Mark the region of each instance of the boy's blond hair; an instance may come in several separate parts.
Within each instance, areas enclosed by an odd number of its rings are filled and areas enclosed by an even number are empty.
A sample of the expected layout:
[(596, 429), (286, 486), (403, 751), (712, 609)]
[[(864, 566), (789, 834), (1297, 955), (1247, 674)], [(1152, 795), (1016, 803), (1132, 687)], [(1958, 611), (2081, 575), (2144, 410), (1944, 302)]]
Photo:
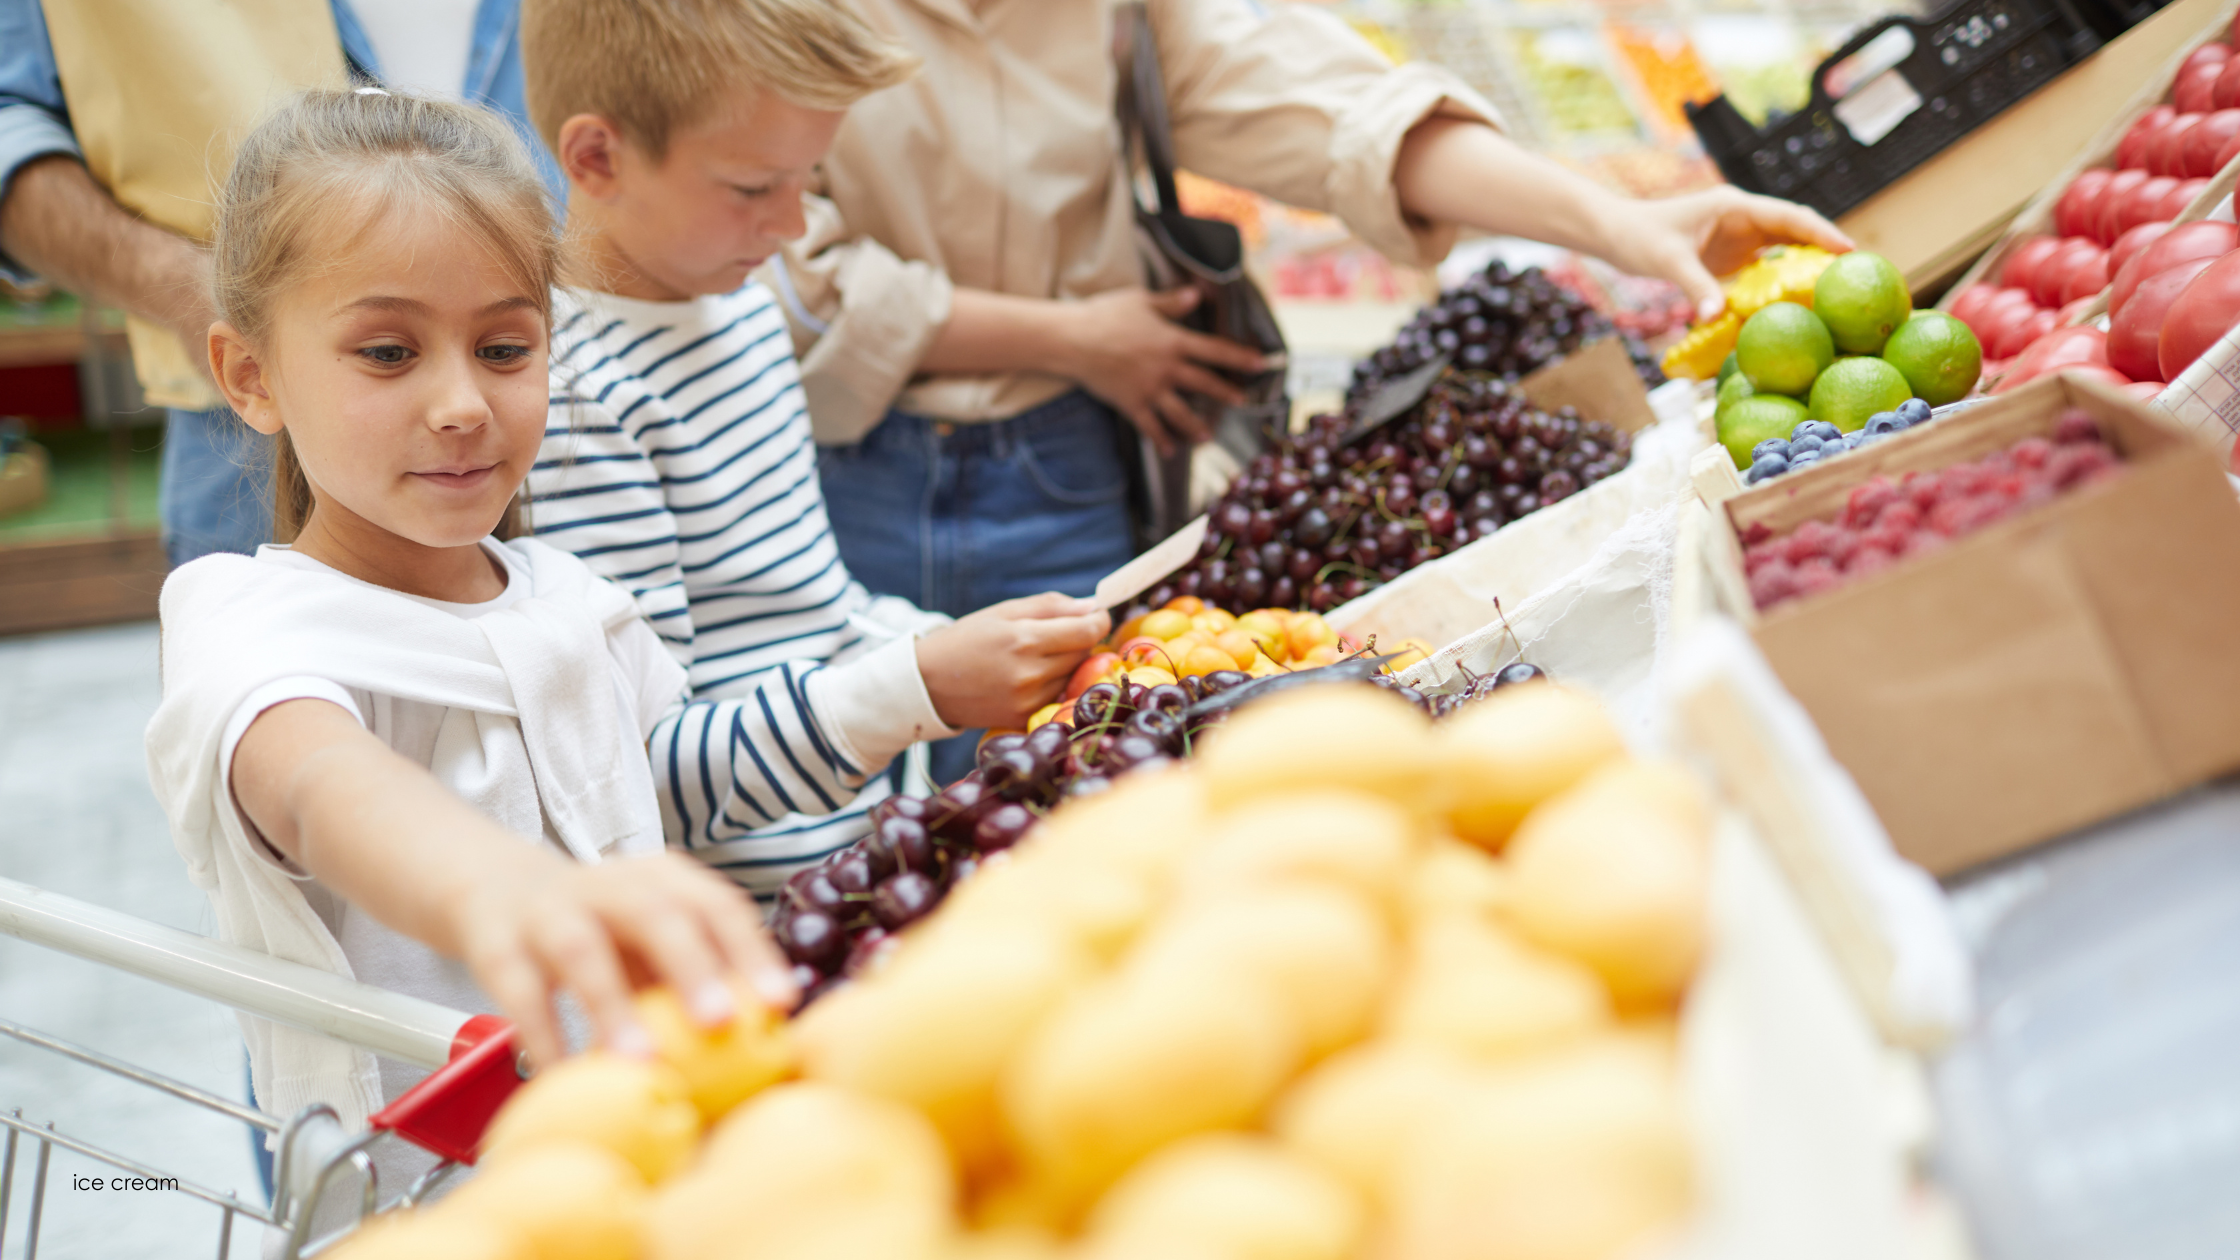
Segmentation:
[(586, 113), (614, 121), (626, 138), (659, 161), (675, 128), (694, 122), (726, 91), (745, 84), (806, 108), (838, 110), (874, 91), (902, 82), (917, 68), (914, 55), (876, 33), (838, 0), (524, 0), (520, 19), (527, 110), (547, 145), (557, 152), (559, 127), (569, 117)]

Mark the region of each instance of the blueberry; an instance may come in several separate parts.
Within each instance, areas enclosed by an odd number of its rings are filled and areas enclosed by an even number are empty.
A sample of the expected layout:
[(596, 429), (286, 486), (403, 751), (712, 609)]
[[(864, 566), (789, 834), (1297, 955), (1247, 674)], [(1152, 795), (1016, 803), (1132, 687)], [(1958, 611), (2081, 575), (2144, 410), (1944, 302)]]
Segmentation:
[(1753, 462), (1748, 474), (1748, 481), (1753, 484), (1760, 480), (1780, 475), (1789, 470), (1792, 465), (1789, 459), (1777, 454), (1770, 454)]
[(1910, 398), (1898, 406), (1897, 413), (1908, 425), (1921, 423), (1931, 418), (1931, 407), (1925, 400), (1918, 398)]
[(1826, 441), (1832, 441), (1841, 436), (1841, 431), (1834, 425), (1828, 422), (1815, 420), (1806, 422), (1806, 431), (1819, 437)]
[(1882, 412), (1871, 417), (1862, 431), (1873, 437), (1879, 437), (1900, 431), (1907, 427), (1907, 423), (1899, 414), (1892, 412)]
[(1793, 442), (1797, 439), (1812, 431), (1812, 427), (1816, 422), (1809, 419), (1800, 422), (1795, 426), (1789, 440)]
[(1760, 442), (1752, 448), (1752, 457), (1753, 463), (1764, 458), (1769, 454), (1777, 454), (1785, 458), (1790, 454), (1790, 446), (1787, 440), (1779, 438), (1772, 438)]
[(1819, 462), (1823, 457), (1822, 449), (1815, 449), (1796, 456), (1789, 462), (1789, 469), (1800, 469)]
[(1792, 460), (1807, 453), (1819, 453), (1827, 444), (1823, 438), (1816, 434), (1805, 434), (1790, 441), (1790, 452)]

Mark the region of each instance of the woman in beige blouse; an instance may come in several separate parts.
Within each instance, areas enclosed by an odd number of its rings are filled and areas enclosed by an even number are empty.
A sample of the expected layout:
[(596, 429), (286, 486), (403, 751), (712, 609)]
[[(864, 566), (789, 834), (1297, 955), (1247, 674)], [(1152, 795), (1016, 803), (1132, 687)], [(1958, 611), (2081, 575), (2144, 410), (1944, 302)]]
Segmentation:
[[(1116, 122), (1111, 0), (848, 0), (864, 17), (924, 58), (920, 75), (853, 107), (821, 169), (823, 198), (810, 198), (809, 233), (766, 271), (789, 311), (818, 442), (831, 519), (849, 567), (872, 588), (957, 615), (1017, 593), (1057, 588), (1082, 593), (1131, 553), (1121, 443), (1128, 424), (1164, 446), (1206, 437), (1185, 396), (1236, 397), (1213, 369), (1258, 370), (1258, 353), (1176, 326), (1190, 295), (1147, 293)], [(1450, 73), (1423, 63), (1395, 67), (1335, 17), (1304, 4), (1224, 0), (1149, 0), (1148, 21), (1162, 62), (1178, 162), (1193, 172), (1335, 216), (1396, 262), (1433, 265), (1464, 226), (1582, 249), (1631, 272), (1674, 280), (1707, 312), (1722, 302), (1713, 277), (1773, 240), (1850, 244), (1811, 210), (1726, 188), (1658, 202), (1623, 198), (1503, 137), (1496, 111)]]

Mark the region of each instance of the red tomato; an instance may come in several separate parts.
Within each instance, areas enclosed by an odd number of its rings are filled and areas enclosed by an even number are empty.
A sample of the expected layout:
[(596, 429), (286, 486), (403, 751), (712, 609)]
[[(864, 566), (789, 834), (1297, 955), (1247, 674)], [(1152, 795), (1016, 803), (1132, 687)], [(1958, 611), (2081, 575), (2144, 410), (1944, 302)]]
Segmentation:
[(2002, 393), (2038, 376), (2076, 366), (2089, 365), (2106, 368), (2106, 334), (2097, 329), (2088, 327), (2059, 327), (2034, 341), (2007, 366), (2007, 372), (1993, 392)]
[(2110, 297), (2110, 313), (2120, 312), (2142, 281), (2179, 263), (2195, 259), (2214, 259), (2240, 246), (2240, 229), (2231, 224), (2202, 221), (2175, 227), (2131, 257), (2113, 279)]
[(2043, 308), (2058, 308), (2062, 303), (2061, 292), (2070, 271), (2086, 258), (2104, 256), (2105, 250), (2087, 238), (2072, 237), (2062, 239), (2057, 249), (2039, 265), (2033, 274), (2029, 287), (2034, 301)]
[[(2216, 259), (2192, 258), (2145, 278), (2111, 322), (2106, 350), (2110, 366), (2136, 380), (2161, 380), (2159, 338), (2167, 312), (2181, 291)], [(2136, 266), (2146, 259), (2144, 253), (2128, 266)]]
[(2052, 312), (2041, 312), (2026, 300), (2021, 302), (1997, 303), (1987, 307), (1982, 317), (1983, 331), (1979, 336), (1986, 358), (2008, 359), (2035, 338), (2025, 333), (2026, 326), (2041, 313), (2051, 316)]
[(2057, 326), (2065, 327), (2077, 324), (2088, 308), (2092, 306), (2098, 295), (2098, 290), (2091, 294), (2066, 303), (2057, 310)]
[(2180, 180), (2170, 193), (2165, 196), (2154, 219), (2166, 221), (2174, 220), (2191, 206), (2193, 202), (2212, 181), (2207, 178), (2190, 178)]
[(2125, 232), (2109, 249), (2108, 265), (2112, 276), (2140, 249), (2151, 243), (2169, 230), (2172, 226), (2167, 220), (2139, 225)]
[(2103, 168), (2093, 168), (2080, 173), (2062, 193), (2054, 208), (2054, 220), (2057, 233), (2064, 236), (2089, 234), (2085, 214), (2113, 175), (2113, 171)]
[(1986, 304), (1998, 291), (1994, 285), (1979, 283), (1968, 287), (1955, 296), (1947, 312), (1974, 330), (1977, 325), (1977, 319)]
[(2176, 177), (2181, 173), (2181, 161), (2185, 136), (2208, 115), (2201, 113), (2180, 113), (2167, 124), (2147, 148), (2145, 155), (2147, 168), (2152, 175)]
[(2039, 236), (2028, 239), (2014, 249), (2000, 269), (1999, 280), (2004, 286), (2020, 288), (2031, 291), (2035, 295), (2037, 277), (2045, 262), (2061, 249), (2063, 238), (2049, 236)]
[(2235, 136), (2220, 149), (2216, 157), (2215, 164), (2217, 170), (2221, 172), (2232, 161), (2235, 156), (2240, 156), (2240, 136)]
[(2172, 102), (2181, 113), (2194, 112), (2206, 112), (2212, 108), (2213, 90), (2224, 66), (2219, 61), (2197, 61), (2190, 58), (2175, 79), (2172, 90)]
[(2054, 310), (2041, 308), (2030, 313), (2025, 319), (2009, 327), (2006, 338), (2000, 343), (1999, 352), (2001, 358), (2014, 358), (2029, 347), (2036, 340), (2055, 330), (2058, 325), (2058, 316)]
[(2233, 51), (2230, 45), (2212, 42), (2201, 46), (2188, 55), (2182, 64), (2181, 71), (2206, 62), (2223, 62), (2231, 56)]
[(2105, 244), (2111, 243), (2121, 234), (2117, 227), (2117, 211), (2122, 202), (2132, 191), (2152, 177), (2142, 169), (2125, 169), (2117, 172), (2104, 187), (2092, 215), (2090, 235)]
[(2218, 168), (2214, 159), (2226, 143), (2240, 133), (2240, 108), (2230, 108), (2208, 114), (2186, 134), (2181, 153), (2181, 176), (2187, 178), (2213, 175)]
[(2159, 213), (2164, 200), (2172, 194), (2179, 184), (2178, 180), (2168, 175), (2157, 175), (2131, 188), (2122, 198), (2115, 213), (2114, 226), (2116, 235), (2137, 225), (2165, 217)]
[(2158, 361), (2164, 381), (2173, 380), (2240, 321), (2240, 249), (2208, 264), (2176, 297), (2165, 316), (2158, 339)]
[(2058, 295), (2062, 309), (2096, 295), (2108, 286), (2109, 276), (2106, 251), (2093, 244), (2090, 253), (2080, 253), (2072, 256), (2068, 269), (2064, 272)]
[(2178, 112), (2170, 105), (2160, 105), (2155, 107), (2137, 119), (2119, 143), (2116, 164), (2119, 170), (2145, 169), (2145, 149), (2148, 143)]

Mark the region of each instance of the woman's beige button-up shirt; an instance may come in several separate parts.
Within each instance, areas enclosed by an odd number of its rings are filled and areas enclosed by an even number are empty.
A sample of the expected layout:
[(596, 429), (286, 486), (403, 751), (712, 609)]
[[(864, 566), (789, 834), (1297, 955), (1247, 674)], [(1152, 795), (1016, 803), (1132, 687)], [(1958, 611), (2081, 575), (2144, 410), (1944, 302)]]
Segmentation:
[[(890, 408), (967, 423), (1009, 417), (1067, 391), (1070, 382), (1051, 374), (921, 375), (916, 364), (949, 315), (953, 285), (1041, 299), (1076, 299), (1144, 283), (1116, 122), (1111, 0), (876, 0), (847, 0), (872, 24), (920, 54), (925, 66), (911, 82), (869, 96), (852, 109), (820, 171), (822, 195), (809, 198), (809, 234), (764, 268), (788, 313), (818, 442), (855, 442)], [(1493, 107), (1449, 73), (1420, 63), (1396, 67), (1335, 17), (1302, 4), (1228, 0), (1149, 0), (1148, 13), (1165, 76), (1178, 162), (1188, 169), (1295, 206), (1335, 213), (1367, 243), (1400, 262), (1431, 264), (1447, 252), (1453, 231), (1412, 220), (1402, 211), (1390, 179), (1401, 141), (1414, 124), (1434, 114), (1499, 123)]]

